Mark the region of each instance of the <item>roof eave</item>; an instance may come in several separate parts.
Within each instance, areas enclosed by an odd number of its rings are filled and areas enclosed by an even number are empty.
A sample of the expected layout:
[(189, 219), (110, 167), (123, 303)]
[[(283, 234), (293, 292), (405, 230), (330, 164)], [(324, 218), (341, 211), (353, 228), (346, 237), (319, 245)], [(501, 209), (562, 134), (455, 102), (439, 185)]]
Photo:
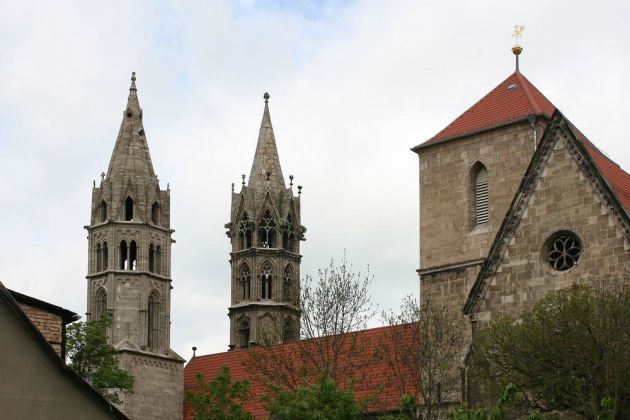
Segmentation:
[(431, 139), (428, 140), (410, 149), (413, 152), (417, 153), (421, 150), (423, 150), (433, 146), (439, 145), (463, 138), (479, 134), (496, 129), (503, 128), (503, 127), (527, 121), (531, 115), (538, 117), (543, 117), (548, 120), (551, 118), (543, 112), (531, 114), (525, 117), (500, 123), (495, 125), (476, 130), (470, 131), (464, 133), (449, 137), (430, 143)]

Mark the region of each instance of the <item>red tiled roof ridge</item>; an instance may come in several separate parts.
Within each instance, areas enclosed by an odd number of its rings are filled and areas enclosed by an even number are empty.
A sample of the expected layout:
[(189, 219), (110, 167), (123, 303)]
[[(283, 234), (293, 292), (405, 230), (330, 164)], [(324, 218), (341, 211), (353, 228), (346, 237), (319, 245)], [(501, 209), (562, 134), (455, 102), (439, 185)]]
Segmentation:
[(529, 115), (541, 115), (550, 118), (556, 108), (521, 72), (515, 71), (474, 104), (456, 118), (442, 130), (428, 140), (412, 149), (417, 150), (438, 143), (485, 131), (508, 124), (527, 119)]

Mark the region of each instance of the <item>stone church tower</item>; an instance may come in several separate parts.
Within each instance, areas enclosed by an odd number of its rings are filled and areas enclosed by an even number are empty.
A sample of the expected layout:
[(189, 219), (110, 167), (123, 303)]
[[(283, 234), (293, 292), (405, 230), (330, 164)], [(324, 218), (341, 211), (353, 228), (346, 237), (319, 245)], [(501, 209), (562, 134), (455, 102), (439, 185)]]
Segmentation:
[(300, 275), (300, 241), (304, 239), (305, 228), (301, 225), (300, 210), (301, 186), (298, 186), (298, 197), (293, 194), (293, 176), (290, 176), (290, 186), (286, 187), (278, 155), (268, 104), (269, 95), (265, 93), (265, 106), (256, 149), (248, 183), (242, 174), (242, 187), (239, 193), (232, 192), (231, 221), (225, 226), (232, 245), (231, 260), (231, 304), (229, 308), (230, 328), (230, 349), (246, 348), (253, 343), (262, 341), (283, 342), (299, 339), (299, 305)]
[(143, 125), (143, 113), (140, 107), (133, 73), (128, 101), (107, 173), (102, 175), (100, 185), (92, 190), (91, 223), (87, 226), (89, 246), (87, 318), (93, 320), (106, 313), (111, 313), (113, 323), (107, 333), (109, 341), (116, 349), (121, 366), (135, 377), (134, 393), (124, 397), (120, 409), (132, 419), (181, 419), (183, 410), (183, 359), (170, 348), (171, 248), (173, 231), (170, 227), (170, 189), (162, 190), (153, 168)]

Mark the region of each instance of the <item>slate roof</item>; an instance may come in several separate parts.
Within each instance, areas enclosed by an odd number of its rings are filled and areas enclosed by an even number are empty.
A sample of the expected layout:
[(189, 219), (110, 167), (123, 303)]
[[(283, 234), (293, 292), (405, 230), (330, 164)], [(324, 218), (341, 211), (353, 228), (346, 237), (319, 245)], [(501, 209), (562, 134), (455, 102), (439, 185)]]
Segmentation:
[[(401, 339), (411, 343), (412, 323), (396, 326), (375, 328), (357, 332), (355, 348), (362, 349), (361, 354), (340, 358), (338, 370), (343, 373), (341, 386), (348, 385), (345, 381), (357, 380), (355, 387), (355, 396), (358, 400), (370, 397), (378, 390), (378, 385), (383, 385), (383, 390), (368, 408), (370, 412), (386, 412), (399, 409), (401, 392), (399, 382), (395, 386), (391, 381), (400, 379), (394, 377), (391, 369), (382, 352), (385, 343), (400, 343)], [(184, 369), (184, 389), (195, 389), (196, 373), (202, 373), (207, 381), (212, 379), (224, 367), (229, 367), (232, 380), (248, 379), (251, 383), (252, 399), (245, 406), (256, 418), (267, 418), (268, 414), (259, 398), (265, 393), (265, 385), (252, 375), (246, 365), (254, 348), (193, 357)], [(309, 346), (314, 340), (310, 340), (297, 343), (280, 344), (273, 347), (288, 359), (296, 356), (301, 346)], [(190, 405), (186, 401), (184, 412), (184, 420), (192, 420), (193, 414)], [(397, 370), (405, 372), (410, 366), (400, 366)], [(407, 381), (414, 376), (412, 371), (405, 375)], [(402, 386), (412, 393), (411, 385), (408, 383)]]
[(523, 75), (517, 71), (503, 81), (485, 96), (458, 117), (445, 128), (428, 140), (412, 149), (415, 151), (439, 143), (499, 127), (508, 124), (526, 120), (531, 115), (543, 116), (550, 118), (556, 107)]

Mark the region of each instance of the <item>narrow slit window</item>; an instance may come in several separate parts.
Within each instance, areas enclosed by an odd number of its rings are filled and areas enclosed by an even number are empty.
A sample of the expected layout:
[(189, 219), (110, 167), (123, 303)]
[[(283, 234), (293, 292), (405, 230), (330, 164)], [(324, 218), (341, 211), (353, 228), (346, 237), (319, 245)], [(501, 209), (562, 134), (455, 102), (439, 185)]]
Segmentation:
[(153, 225), (159, 225), (160, 223), (161, 214), (161, 210), (160, 206), (158, 202), (154, 202), (152, 206), (152, 214), (151, 212), (152, 217), (151, 217)]
[(102, 247), (100, 243), (98, 243), (96, 249), (96, 270), (97, 272), (102, 271)]
[(130, 243), (129, 256), (129, 262), (128, 269), (131, 270), (136, 270), (137, 268), (137, 246), (135, 241), (131, 241)]
[(152, 350), (156, 350), (159, 344), (160, 322), (161, 313), (160, 302), (160, 298), (157, 292), (153, 291), (149, 296), (148, 305), (148, 319), (147, 325), (148, 329), (147, 340), (147, 346)]
[(475, 183), (475, 221), (476, 225), (482, 224), (488, 222), (489, 218), (489, 200), (488, 177), (488, 173), (485, 167), (481, 167), (476, 174)]
[(155, 248), (153, 244), (150, 244), (149, 249), (149, 272), (154, 273), (155, 271)]
[(103, 243), (102, 252), (102, 271), (107, 270), (108, 268), (108, 249), (107, 242), (105, 242)]
[(131, 197), (127, 197), (125, 201), (125, 221), (132, 221), (133, 219), (134, 205), (133, 200)]
[(128, 265), (128, 255), (127, 244), (125, 240), (124, 240), (120, 242), (119, 253), (119, 269), (122, 270), (126, 270)]
[(101, 201), (99, 210), (100, 222), (105, 222), (107, 218), (107, 205), (105, 201)]

